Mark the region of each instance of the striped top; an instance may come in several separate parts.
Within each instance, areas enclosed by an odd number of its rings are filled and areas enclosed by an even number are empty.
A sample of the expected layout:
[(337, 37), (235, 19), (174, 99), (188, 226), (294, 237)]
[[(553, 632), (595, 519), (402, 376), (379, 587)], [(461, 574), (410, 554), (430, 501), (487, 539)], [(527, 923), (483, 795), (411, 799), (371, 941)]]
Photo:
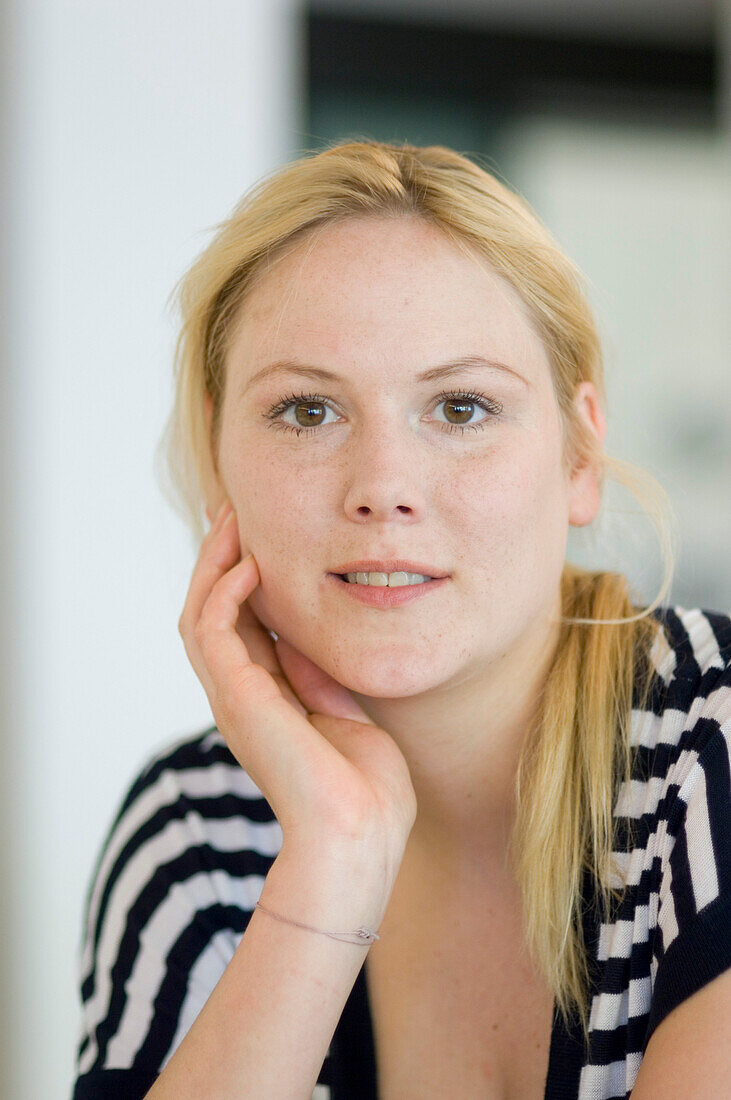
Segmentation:
[[(654, 611), (664, 630), (652, 649), (653, 685), (647, 709), (632, 711), (633, 779), (620, 787), (615, 812), (619, 832), (615, 852), (629, 887), (607, 922), (600, 921), (591, 902), (592, 882), (584, 881), (584, 931), (592, 977), (589, 1052), (585, 1056), (579, 1023), (567, 1030), (555, 1010), (544, 1100), (611, 1100), (629, 1097), (651, 1034), (675, 1006), (731, 966), (731, 793), (729, 761), (731, 734), (731, 617), (714, 612), (676, 607)], [(102, 844), (88, 893), (78, 963), (82, 1007), (73, 1100), (143, 1097), (177, 1048), (234, 954), (282, 841), (282, 831), (267, 801), (235, 759), (216, 728), (175, 741), (151, 757), (125, 795)], [(361, 968), (324, 1059), (312, 1100), (376, 1099), (374, 1046), (365, 970)], [(633, 818), (633, 844), (623, 843), (623, 823)]]

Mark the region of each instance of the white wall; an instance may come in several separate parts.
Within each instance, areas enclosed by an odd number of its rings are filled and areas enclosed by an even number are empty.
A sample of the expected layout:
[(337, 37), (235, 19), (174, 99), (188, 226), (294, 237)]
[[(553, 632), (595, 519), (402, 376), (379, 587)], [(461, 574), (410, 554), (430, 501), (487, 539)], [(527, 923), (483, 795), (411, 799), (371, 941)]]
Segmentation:
[(3, 288), (9, 296), (0, 337), (4, 362), (2, 524), (2, 780), (4, 1009), (0, 1090), (10, 1100), (69, 1095), (79, 1019), (75, 967), (84, 895), (97, 851), (126, 784), (156, 746), (211, 722), (207, 700), (186, 658), (176, 629), (194, 559), (186, 531), (164, 502), (153, 477), (153, 454), (171, 401), (170, 367), (174, 325), (165, 302), (176, 280), (208, 239), (207, 231), (258, 177), (308, 144), (301, 125), (300, 22), (296, 0), (127, 0), (9, 0), (5, 7), (6, 102), (2, 151), (8, 202), (3, 221)]

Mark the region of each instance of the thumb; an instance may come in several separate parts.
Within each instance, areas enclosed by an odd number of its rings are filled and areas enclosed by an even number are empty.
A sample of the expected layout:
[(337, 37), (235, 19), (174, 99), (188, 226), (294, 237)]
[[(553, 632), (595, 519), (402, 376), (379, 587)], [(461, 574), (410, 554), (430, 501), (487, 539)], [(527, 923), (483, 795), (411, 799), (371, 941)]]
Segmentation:
[(371, 725), (375, 724), (365, 712), (346, 688), (279, 635), (275, 643), (275, 649), (279, 662), (286, 677), (298, 697), (310, 713), (316, 713), (337, 718), (349, 719)]

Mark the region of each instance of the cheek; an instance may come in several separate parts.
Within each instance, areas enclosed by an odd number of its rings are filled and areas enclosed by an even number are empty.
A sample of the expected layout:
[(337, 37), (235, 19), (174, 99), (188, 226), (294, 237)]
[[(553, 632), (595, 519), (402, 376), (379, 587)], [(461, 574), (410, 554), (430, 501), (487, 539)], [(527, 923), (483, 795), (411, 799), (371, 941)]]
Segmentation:
[(307, 545), (307, 537), (303, 542), (297, 538), (312, 522), (312, 486), (304, 479), (292, 472), (291, 468), (262, 455), (262, 447), (245, 447), (229, 454), (225, 463), (221, 463), (222, 475), (237, 512), (242, 539), (251, 551), (286, 557), (299, 546)]
[(322, 573), (327, 564), (332, 523), (327, 519), (326, 486), (320, 491), (310, 482), (271, 462), (255, 464), (255, 459), (248, 463), (243, 457), (228, 481), (237, 512), (242, 547), (255, 555), (261, 581), (247, 601), (257, 617), (267, 628), (286, 635), (293, 623), (312, 615), (312, 603)]
[(448, 494), (456, 506), (466, 516), (470, 511), (478, 517), (484, 517), (487, 532), (493, 530), (494, 522), (499, 519), (509, 523), (533, 517), (535, 521), (543, 510), (553, 509), (567, 500), (567, 488), (560, 466), (559, 456), (547, 447), (525, 447), (490, 456), (490, 462), (475, 465), (474, 470), (453, 480)]
[(480, 568), (474, 557), (483, 553), (485, 573), (498, 569), (505, 575), (515, 572), (525, 573), (537, 565), (540, 570), (547, 566), (554, 572), (558, 561), (563, 562), (568, 528), (568, 495), (558, 450), (554, 447), (526, 445), (506, 451), (499, 460), (484, 464), (456, 482), (448, 506), (454, 530), (462, 530), (465, 556)]
[[(261, 545), (266, 548), (258, 553), (254, 550), (259, 570), (260, 582), (251, 594), (247, 602), (260, 622), (269, 629), (287, 636), (293, 624), (298, 621), (303, 611), (301, 582), (294, 573), (292, 561), (286, 558), (286, 545), (263, 540)], [(304, 568), (299, 553), (300, 568)], [(310, 592), (306, 603), (312, 601)], [(279, 537), (273, 532), (273, 538)]]

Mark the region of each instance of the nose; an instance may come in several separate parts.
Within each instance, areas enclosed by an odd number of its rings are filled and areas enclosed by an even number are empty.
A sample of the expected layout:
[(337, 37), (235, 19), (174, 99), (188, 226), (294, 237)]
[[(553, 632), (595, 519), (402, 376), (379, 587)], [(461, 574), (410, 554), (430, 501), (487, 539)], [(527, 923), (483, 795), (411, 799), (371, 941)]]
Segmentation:
[(408, 441), (404, 435), (404, 428), (402, 423), (399, 428), (383, 429), (362, 433), (361, 437), (353, 442), (352, 453), (349, 457), (347, 481), (343, 508), (350, 520), (361, 523), (388, 522), (411, 523), (422, 521), (426, 505), (424, 489), (427, 477), (423, 461), (415, 453), (413, 436)]

